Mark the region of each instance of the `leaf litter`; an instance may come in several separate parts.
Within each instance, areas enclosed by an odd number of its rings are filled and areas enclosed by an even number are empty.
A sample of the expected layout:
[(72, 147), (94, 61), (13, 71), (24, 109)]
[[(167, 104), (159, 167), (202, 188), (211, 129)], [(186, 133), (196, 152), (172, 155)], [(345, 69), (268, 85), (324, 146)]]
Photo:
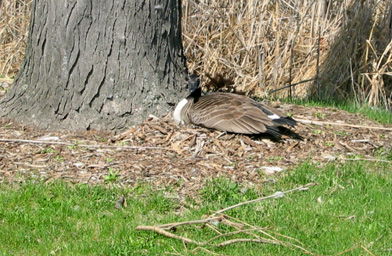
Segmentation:
[(286, 171), (304, 161), (323, 163), (346, 160), (356, 156), (370, 159), (380, 148), (391, 151), (392, 125), (382, 125), (370, 120), (359, 114), (353, 114), (333, 108), (309, 107), (285, 104), (281, 107), (295, 118), (303, 120), (311, 120), (316, 123), (301, 122), (293, 129), (284, 129), (282, 139), (278, 141), (264, 135), (252, 136), (225, 133), (192, 126), (177, 126), (169, 115), (162, 118), (151, 116), (141, 124), (130, 128), (121, 134), (116, 134), (92, 131), (86, 132), (51, 132), (32, 127), (25, 126), (0, 119), (0, 181), (19, 182), (28, 177), (38, 177), (48, 180), (61, 179), (72, 182), (93, 184), (104, 183), (109, 170), (117, 171), (120, 178), (115, 181), (124, 185), (134, 185), (140, 182), (149, 182), (158, 187), (172, 186), (181, 196), (198, 191), (208, 179), (223, 176), (237, 182), (253, 185), (261, 185), (274, 179), (274, 175)]

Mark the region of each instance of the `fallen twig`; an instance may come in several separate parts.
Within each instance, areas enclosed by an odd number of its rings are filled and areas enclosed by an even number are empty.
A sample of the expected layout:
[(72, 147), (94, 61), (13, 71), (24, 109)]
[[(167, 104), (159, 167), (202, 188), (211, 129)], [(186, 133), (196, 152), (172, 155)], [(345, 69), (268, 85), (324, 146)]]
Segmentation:
[(336, 254), (333, 256), (339, 256), (351, 251), (352, 251), (358, 248), (359, 246), (360, 245), (355, 245), (357, 246), (354, 246), (350, 248)]
[(367, 139), (359, 139), (357, 140), (351, 140), (351, 142), (356, 143), (368, 143), (371, 141)]
[(259, 228), (255, 226), (249, 224), (243, 221), (228, 215), (222, 215), (226, 217), (225, 218), (234, 220), (245, 226), (249, 227), (250, 228), (256, 229), (255, 231), (259, 232), (268, 237), (274, 240), (280, 241), (278, 239), (265, 231), (264, 232), (264, 228)]
[[(264, 228), (253, 226), (226, 215), (213, 216), (231, 209), (243, 205), (271, 198), (281, 197), (285, 194), (296, 191), (305, 190), (312, 186), (318, 185), (315, 183), (310, 183), (299, 187), (282, 192), (277, 192), (272, 195), (241, 203), (221, 210), (214, 213), (208, 218), (199, 220), (165, 224), (156, 226), (140, 226), (136, 227), (136, 230), (143, 230), (152, 231), (168, 237), (180, 240), (184, 243), (188, 243), (195, 244), (199, 246), (212, 245), (210, 246), (222, 247), (230, 244), (244, 242), (248, 242), (265, 243), (281, 245), (302, 250), (303, 251), (308, 254), (317, 255), (298, 245), (292, 243), (279, 240), (269, 234), (263, 230)], [(221, 233), (214, 228), (210, 227), (220, 235), (218, 235), (204, 242), (197, 241), (168, 232), (167, 229), (171, 229), (177, 226), (195, 224), (201, 224), (205, 223), (207, 227), (213, 226), (209, 224), (214, 221), (218, 221), (223, 225), (233, 227), (238, 230), (226, 233)], [(237, 238), (215, 244), (211, 243), (215, 240), (219, 238), (240, 234), (241, 233), (255, 237), (253, 238)], [(271, 239), (261, 237), (254, 233), (251, 232), (259, 232)], [(228, 220), (233, 219), (239, 223)], [(244, 230), (245, 226), (251, 227)], [(285, 238), (289, 238), (298, 241), (295, 239), (284, 236)]]
[(365, 247), (362, 245), (361, 244), (361, 248), (371, 255), (374, 256), (376, 255), (374, 254)]
[(262, 229), (264, 229), (260, 227), (257, 227), (248, 229), (240, 230), (239, 230), (231, 232), (218, 235), (210, 239), (206, 242), (207, 244), (214, 240), (219, 238), (222, 237), (228, 236), (236, 234), (249, 232), (252, 231), (257, 231)]
[[(254, 231), (259, 232), (268, 237), (274, 240), (270, 240), (266, 239), (266, 241), (275, 241), (284, 246), (290, 247), (290, 246), (301, 250), (308, 254), (313, 255), (317, 255), (319, 254), (315, 254), (309, 251), (303, 247), (295, 244), (293, 243), (282, 241), (278, 239), (270, 234), (264, 231), (264, 228), (259, 228), (251, 225), (233, 217), (226, 215), (223, 216), (227, 219), (232, 219), (241, 223), (251, 228), (252, 229), (254, 229)], [(296, 239), (288, 236), (285, 236), (276, 232), (274, 232), (275, 234), (285, 238), (288, 239), (292, 240), (302, 245), (303, 245), (303, 243)], [(248, 231), (244, 233), (246, 233), (250, 232), (248, 229)], [(255, 237), (259, 238), (261, 237), (257, 236)]]
[(215, 214), (220, 214), (231, 209), (244, 205), (253, 203), (268, 199), (273, 198), (279, 197), (282, 195), (296, 191), (300, 190), (304, 190), (312, 186), (318, 185), (318, 183), (309, 183), (300, 187), (289, 190), (282, 192), (278, 192), (272, 195), (244, 202), (228, 207), (220, 210), (211, 215), (212, 216), (217, 215)]
[(186, 243), (190, 243), (195, 244), (201, 246), (205, 244), (188, 238), (187, 238), (173, 234), (159, 227), (155, 226), (139, 226), (135, 228), (137, 229), (135, 230), (142, 230), (153, 231), (160, 234), (164, 235), (170, 238), (178, 239)]
[(294, 119), (297, 121), (303, 123), (309, 124), (324, 125), (332, 125), (349, 127), (358, 128), (374, 129), (383, 130), (392, 131), (392, 128), (384, 127), (367, 126), (363, 125), (358, 125), (342, 123), (331, 122), (321, 121), (310, 120), (302, 119)]
[(214, 217), (205, 219), (190, 221), (181, 222), (177, 223), (172, 223), (160, 225), (158, 225), (159, 228), (166, 229), (171, 229), (177, 226), (183, 225), (198, 224), (207, 223), (213, 221), (220, 221), (224, 218), (221, 216), (217, 217)]
[(35, 140), (15, 139), (0, 139), (0, 142), (19, 143), (41, 144), (58, 145), (72, 146), (76, 145), (80, 147), (91, 148), (109, 148), (138, 150), (149, 149), (170, 150), (172, 149), (158, 147), (140, 146), (120, 146), (100, 145), (95, 145), (81, 144), (65, 142), (53, 141), (43, 141)]
[(392, 161), (385, 160), (381, 159), (377, 159), (365, 158), (351, 158), (353, 159), (347, 158), (349, 159), (345, 158), (341, 160), (348, 161), (368, 161), (379, 162), (392, 163)]
[(195, 254), (197, 250), (201, 250), (207, 253), (218, 256), (226, 256), (228, 255), (220, 254), (216, 253), (206, 249), (202, 247), (196, 247), (196, 248), (192, 250), (193, 251), (191, 252)]
[(245, 239), (241, 238), (239, 239), (234, 239), (223, 242), (216, 245), (218, 247), (222, 247), (230, 244), (242, 242), (251, 242), (264, 243), (281, 244), (279, 241), (273, 241), (262, 239)]

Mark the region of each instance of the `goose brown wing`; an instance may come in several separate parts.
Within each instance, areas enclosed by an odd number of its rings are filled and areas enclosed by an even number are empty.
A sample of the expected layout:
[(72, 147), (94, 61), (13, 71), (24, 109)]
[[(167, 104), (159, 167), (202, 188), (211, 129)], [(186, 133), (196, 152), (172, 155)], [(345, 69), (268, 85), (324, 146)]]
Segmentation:
[(214, 129), (236, 133), (251, 134), (256, 134), (268, 132), (268, 127), (274, 126), (274, 124), (270, 118), (259, 108), (252, 104), (254, 101), (246, 97), (234, 94), (220, 93), (213, 93), (201, 97), (193, 104), (189, 113), (189, 120), (194, 124)]

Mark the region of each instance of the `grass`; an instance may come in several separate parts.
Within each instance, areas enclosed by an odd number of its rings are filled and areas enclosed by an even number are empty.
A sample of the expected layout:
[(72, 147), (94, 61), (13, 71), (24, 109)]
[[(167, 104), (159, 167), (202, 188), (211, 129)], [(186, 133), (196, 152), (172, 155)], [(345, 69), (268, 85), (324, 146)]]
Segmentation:
[[(1, 185), (1, 203), (0, 217), (2, 224), (0, 228), (0, 251), (8, 255), (47, 255), (51, 254), (72, 255), (115, 255), (124, 254), (133, 255), (137, 247), (140, 251), (147, 247), (152, 253), (157, 246), (150, 240), (157, 236), (152, 234), (135, 232), (135, 225), (144, 221), (157, 221), (175, 207), (175, 203), (164, 198), (162, 194), (154, 194), (147, 186), (132, 189), (106, 188), (102, 186), (91, 187), (82, 184), (74, 185), (58, 182), (48, 184), (30, 181), (20, 185)], [(131, 200), (125, 211), (114, 209), (114, 203), (121, 193), (135, 196), (138, 200)]]
[[(324, 166), (305, 163), (288, 172), (272, 177), (274, 181), (256, 188), (249, 188), (222, 178), (210, 181), (195, 199), (189, 198), (183, 203), (166, 196), (171, 189), (158, 190), (145, 183), (133, 188), (112, 186), (121, 178), (115, 170), (111, 170), (106, 177), (108, 185), (91, 187), (85, 184), (70, 184), (59, 181), (46, 184), (42, 181), (32, 180), (19, 184), (0, 184), (0, 255), (162, 255), (176, 252), (180, 255), (212, 255), (201, 250), (191, 253), (195, 246), (189, 245), (187, 250), (181, 242), (150, 232), (134, 231), (137, 225), (147, 224), (151, 225), (179, 221), (198, 219), (212, 211), (241, 202), (288, 189), (310, 182), (321, 183), (307, 191), (288, 195), (283, 198), (270, 200), (233, 209), (228, 214), (253, 225), (268, 226), (270, 232), (277, 232), (298, 239), (309, 250), (316, 253), (333, 255), (348, 250), (344, 255), (371, 255), (367, 250), (376, 255), (392, 255), (392, 212), (391, 195), (392, 187), (391, 164), (386, 162), (351, 161), (344, 164), (334, 163)], [(190, 70), (202, 73), (222, 74), (233, 79), (241, 90), (257, 92), (261, 83), (263, 90), (272, 89), (290, 81), (294, 82), (314, 77), (316, 72), (318, 29), (322, 30), (322, 74), (330, 83), (324, 84), (334, 89), (336, 84), (349, 84), (364, 85), (362, 90), (357, 88), (361, 95), (382, 95), (382, 85), (386, 84), (386, 91), (391, 92), (385, 79), (391, 66), (371, 68), (365, 63), (379, 63), (385, 47), (381, 42), (373, 54), (360, 54), (368, 51), (372, 41), (379, 41), (384, 31), (382, 26), (367, 26), (372, 24), (387, 23), (382, 20), (362, 22), (364, 6), (359, 2), (349, 8), (345, 8), (346, 1), (339, 1), (332, 5), (329, 18), (322, 20), (320, 27), (312, 24), (318, 8), (300, 4), (296, 10), (282, 2), (267, 1), (253, 6), (254, 0), (243, 4), (237, 1), (215, 1), (209, 4), (190, 0), (184, 2), (184, 46)], [(30, 0), (19, 0), (15, 2), (7, 0), (1, 7), (5, 17), (0, 22), (4, 28), (0, 34), (0, 48), (3, 53), (0, 59), (1, 76), (12, 78), (18, 71), (23, 56), (29, 23)], [(245, 243), (232, 245), (222, 248), (207, 247), (208, 250), (227, 255), (304, 255), (300, 250), (293, 250), (278, 245)], [(392, 124), (392, 116), (390, 112), (348, 103), (303, 101), (297, 102), (309, 106), (334, 106), (352, 113), (358, 112), (383, 124)], [(198, 240), (206, 240), (214, 235), (205, 229), (182, 227), (175, 233)], [(127, 198), (128, 206), (121, 211), (113, 207), (121, 193)], [(381, 149), (377, 154), (385, 160), (392, 161), (392, 153)], [(348, 14), (355, 14), (348, 24), (340, 24)], [(291, 52), (295, 53), (295, 62), (290, 64)], [(370, 79), (362, 83), (362, 75), (368, 75)], [(376, 27), (375, 33), (369, 33), (369, 27)], [(379, 80), (371, 79), (372, 74), (379, 76)], [(295, 77), (289, 79), (290, 68)], [(362, 74), (363, 70), (369, 70), (369, 74)], [(45, 153), (53, 153), (48, 147)], [(371, 10), (382, 10), (382, 6)], [(76, 143), (70, 150), (78, 148)], [(63, 161), (60, 155), (56, 160)], [(358, 64), (351, 68), (351, 63)]]
[[(297, 239), (303, 243), (303, 247), (315, 253), (333, 255), (348, 249), (355, 248), (342, 255), (366, 255), (364, 247), (376, 255), (391, 255), (392, 224), (392, 180), (390, 163), (358, 161), (351, 161), (344, 164), (330, 164), (323, 167), (316, 165), (305, 163), (277, 178), (277, 182), (256, 188), (248, 188), (223, 178), (209, 181), (205, 187), (195, 199), (189, 198), (181, 206), (177, 200), (164, 195), (171, 192), (169, 187), (160, 192), (146, 184), (141, 184), (134, 188), (99, 186), (92, 187), (85, 184), (74, 185), (58, 181), (46, 184), (38, 181), (30, 181), (20, 184), (0, 184), (0, 255), (162, 255), (177, 252), (181, 255), (211, 255), (201, 250), (191, 253), (195, 246), (188, 245), (186, 250), (181, 242), (148, 231), (135, 231), (136, 225), (150, 225), (199, 219), (204, 215), (234, 204), (296, 187), (311, 182), (316, 182), (320, 184), (307, 191), (294, 193), (278, 199), (272, 199), (230, 210), (227, 214), (253, 225), (269, 226), (268, 232), (277, 232)], [(218, 248), (206, 246), (208, 250), (227, 255), (303, 255), (303, 251), (290, 249), (280, 245), (244, 243)], [(209, 239), (214, 235), (210, 230), (191, 227), (179, 227), (176, 234), (202, 241)], [(127, 199), (127, 206), (120, 211), (113, 206), (122, 193)]]
[[(312, 107), (314, 106), (321, 107), (334, 107), (352, 113), (360, 113), (364, 115), (370, 119), (378, 122), (382, 124), (392, 124), (392, 112), (387, 110), (374, 107), (370, 107), (365, 105), (356, 104), (355, 102), (346, 101), (342, 102), (336, 101), (323, 101), (304, 99), (293, 99), (289, 101), (296, 104)], [(282, 99), (283, 102), (288, 100)], [(319, 114), (322, 115), (322, 113)]]
[(114, 170), (111, 168), (109, 168), (109, 173), (103, 177), (106, 183), (107, 182), (115, 182), (119, 180), (120, 179), (122, 178), (117, 174), (119, 174), (119, 170)]

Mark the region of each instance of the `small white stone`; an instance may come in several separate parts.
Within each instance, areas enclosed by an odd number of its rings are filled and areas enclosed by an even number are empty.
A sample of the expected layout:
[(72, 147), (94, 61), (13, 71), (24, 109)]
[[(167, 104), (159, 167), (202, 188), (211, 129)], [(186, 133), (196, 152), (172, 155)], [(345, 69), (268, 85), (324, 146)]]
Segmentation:
[(84, 164), (79, 162), (78, 163), (74, 163), (73, 165), (78, 168), (80, 168), (84, 167)]
[(280, 167), (270, 167), (265, 166), (261, 167), (262, 171), (263, 169), (265, 173), (268, 174), (273, 174), (278, 172), (282, 172), (280, 171), (284, 170)]
[(37, 138), (37, 140), (42, 141), (58, 141), (59, 139), (59, 137), (55, 136), (44, 136)]

